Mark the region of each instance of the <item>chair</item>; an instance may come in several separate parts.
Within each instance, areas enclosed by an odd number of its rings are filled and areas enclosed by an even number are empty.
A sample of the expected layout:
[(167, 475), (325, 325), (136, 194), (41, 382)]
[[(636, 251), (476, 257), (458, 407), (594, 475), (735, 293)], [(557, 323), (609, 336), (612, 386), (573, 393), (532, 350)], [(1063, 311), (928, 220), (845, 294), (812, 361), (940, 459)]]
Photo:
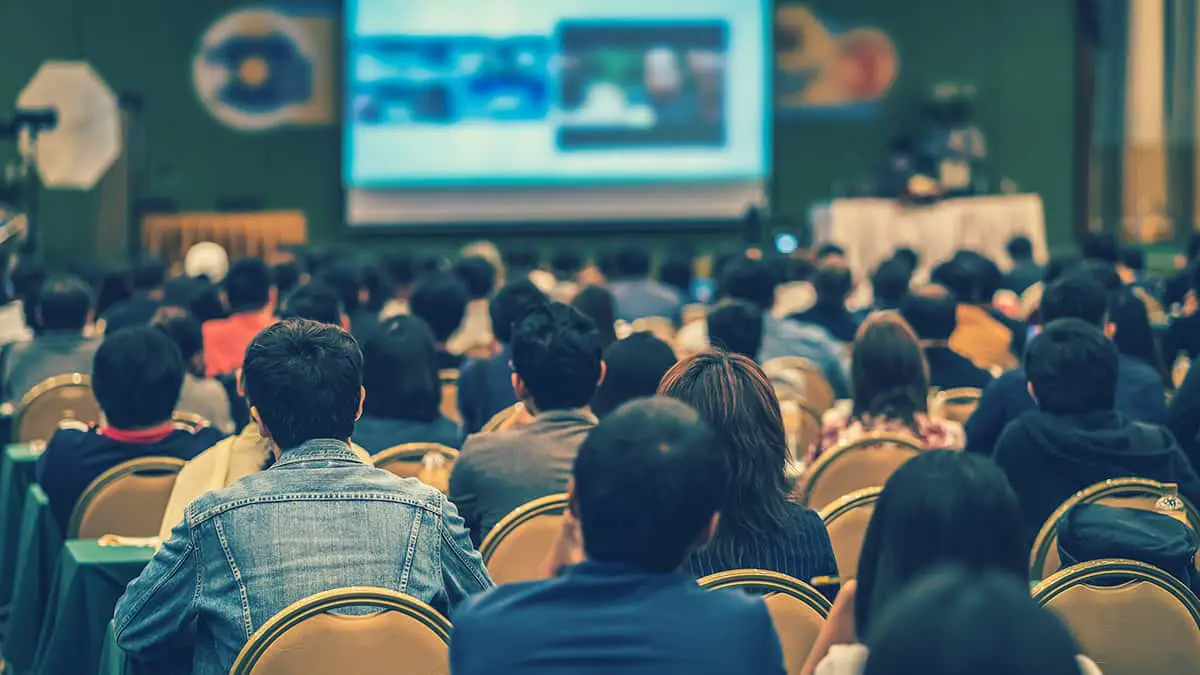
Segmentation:
[(446, 493), (448, 489), (449, 477), (459, 453), (456, 449), (436, 443), (417, 442), (398, 445), (384, 450), (374, 455), (373, 460), (375, 467), (388, 471), (402, 478), (415, 478)]
[(48, 440), (63, 420), (76, 420), (83, 423), (98, 424), (102, 418), (101, 409), (93, 394), (89, 375), (72, 373), (52, 377), (38, 384), (22, 397), (14, 418), (14, 442), (26, 442)]
[(821, 509), (843, 496), (868, 487), (884, 485), (889, 477), (905, 462), (919, 454), (922, 448), (919, 442), (911, 436), (881, 433), (870, 433), (858, 439), (841, 444), (825, 452), (808, 468), (797, 486), (796, 493), (798, 500), (811, 508)]
[(802, 401), (779, 396), (780, 407), (784, 425), (789, 450), (794, 465), (803, 459), (820, 434), (822, 424), (820, 415)]
[(555, 494), (530, 501), (505, 516), (484, 538), (479, 548), (482, 559), (495, 583), (500, 584), (541, 579), (540, 568), (548, 553), (558, 540), (563, 514), (568, 504), (567, 494)]
[(634, 320), (631, 325), (631, 333), (648, 332), (669, 345), (673, 343), (677, 330), (675, 325), (669, 318), (659, 317), (645, 317)]
[(181, 427), (194, 433), (199, 430), (211, 426), (210, 422), (202, 416), (192, 413), (181, 411), (175, 411), (172, 416), (172, 420), (177, 427)]
[[(255, 631), (240, 652), (230, 670), (231, 675), (312, 675), (334, 673), (352, 673), (356, 675), (376, 675), (448, 673), (450, 623), (433, 608), (417, 599), (388, 589), (368, 587), (349, 587), (319, 593), (294, 603), (271, 618)], [(333, 610), (351, 607), (369, 607), (383, 610), (365, 615), (333, 614)]]
[[(1045, 522), (1034, 541), (1030, 558), (1030, 574), (1033, 581), (1044, 579), (1060, 569), (1061, 565), (1057, 544), (1057, 533), (1058, 523), (1071, 507), (1084, 503), (1097, 503), (1113, 507), (1134, 508), (1153, 511), (1158, 500), (1165, 496), (1178, 496), (1176, 486), (1148, 479), (1131, 477), (1106, 480), (1085, 488), (1063, 502)], [(1179, 497), (1183, 503), (1188, 524), (1195, 530), (1200, 531), (1200, 514), (1194, 505)]]
[(859, 490), (844, 496), (822, 509), (819, 514), (827, 529), (841, 576), (852, 577), (857, 569), (860, 555), (867, 527), (871, 518), (882, 487), (877, 486)]
[(789, 356), (772, 359), (762, 364), (763, 371), (777, 388), (779, 388), (777, 381), (781, 380), (796, 389), (794, 398), (800, 398), (819, 415), (832, 408), (836, 400), (833, 390), (818, 365), (812, 361), (803, 357)]
[(439, 371), (442, 394), (440, 411), (443, 416), (461, 424), (462, 420), (458, 405), (458, 383), (460, 372), (456, 369), (443, 369)]
[(128, 537), (150, 537), (158, 535), (165, 510), (178, 473), (187, 462), (173, 457), (143, 457), (118, 464), (103, 473), (88, 486), (78, 500), (72, 512), (67, 533), (67, 539), (96, 539), (105, 534), (115, 534)]
[(1056, 573), (1033, 589), (1034, 599), (1060, 616), (1075, 637), (1081, 653), (1093, 659), (1106, 675), (1172, 675), (1188, 672), (1200, 672), (1200, 599), (1181, 582), (1162, 570), (1150, 565), (1132, 560), (1107, 559), (1082, 563)]
[(962, 387), (943, 390), (936, 392), (932, 397), (931, 411), (935, 416), (964, 424), (977, 408), (983, 391), (977, 388)]
[(711, 590), (735, 588), (767, 593), (764, 599), (780, 639), (788, 675), (797, 675), (802, 671), (804, 664), (831, 609), (829, 601), (811, 586), (799, 580), (777, 572), (755, 569), (723, 571), (701, 578), (697, 582), (701, 587)]
[(525, 424), (534, 419), (526, 410), (522, 402), (517, 402), (493, 416), (481, 429), (481, 433), (509, 430)]

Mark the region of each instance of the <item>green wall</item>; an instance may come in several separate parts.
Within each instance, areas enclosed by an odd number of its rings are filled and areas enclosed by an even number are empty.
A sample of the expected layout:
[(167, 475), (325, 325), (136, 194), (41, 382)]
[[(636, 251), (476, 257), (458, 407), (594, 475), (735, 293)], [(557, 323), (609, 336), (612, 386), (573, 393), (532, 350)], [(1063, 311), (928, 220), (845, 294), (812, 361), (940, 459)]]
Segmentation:
[[(900, 77), (876, 119), (855, 121), (788, 121), (778, 124), (776, 145), (778, 212), (802, 218), (812, 200), (826, 198), (836, 180), (851, 181), (870, 173), (892, 136), (902, 129), (933, 82), (952, 80), (972, 82), (979, 88), (978, 117), (989, 138), (990, 162), (1024, 189), (1044, 195), (1052, 244), (1069, 243), (1073, 98), (1073, 3), (1066, 0), (818, 0), (807, 3), (844, 25), (872, 24), (888, 32), (899, 48)], [(336, 127), (279, 130), (257, 134), (232, 131), (213, 120), (196, 99), (190, 78), (192, 52), (201, 33), (218, 15), (247, 3), (227, 0), (0, 0), (0, 44), (6, 45), (0, 67), (0, 101), (12, 101), (41, 61), (48, 58), (89, 60), (115, 91), (140, 93), (145, 101), (144, 128), (150, 151), (147, 196), (175, 198), (183, 210), (210, 209), (221, 196), (260, 195), (271, 208), (300, 208), (308, 214), (311, 238), (318, 242), (347, 241), (378, 247), (385, 240), (348, 238), (341, 224), (339, 133)], [(41, 203), (47, 256), (58, 259), (85, 255), (95, 249), (98, 195), (47, 191)], [(535, 239), (546, 246), (572, 241), (589, 250), (612, 242), (612, 236), (569, 234)], [(387, 245), (458, 245), (466, 236), (388, 237)], [(688, 235), (688, 242), (698, 248), (738, 240), (741, 233)], [(679, 236), (647, 235), (646, 244), (659, 249)], [(534, 241), (528, 235), (496, 238), (503, 243)]]

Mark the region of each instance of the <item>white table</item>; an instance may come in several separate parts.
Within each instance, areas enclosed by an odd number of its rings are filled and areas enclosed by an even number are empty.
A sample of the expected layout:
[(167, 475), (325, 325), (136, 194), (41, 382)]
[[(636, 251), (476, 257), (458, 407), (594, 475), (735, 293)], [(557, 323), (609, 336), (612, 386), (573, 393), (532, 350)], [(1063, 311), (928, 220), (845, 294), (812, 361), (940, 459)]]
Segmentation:
[(1010, 266), (1005, 247), (1010, 238), (1019, 234), (1030, 238), (1036, 261), (1044, 263), (1048, 257), (1042, 199), (1037, 194), (1019, 194), (948, 199), (926, 206), (907, 205), (895, 200), (870, 198), (836, 200), (814, 206), (810, 213), (815, 244), (836, 243), (846, 248), (849, 266), (858, 278), (867, 275), (898, 247), (911, 247), (921, 256), (920, 267), (928, 269), (962, 249), (971, 249), (986, 255), (1004, 269)]

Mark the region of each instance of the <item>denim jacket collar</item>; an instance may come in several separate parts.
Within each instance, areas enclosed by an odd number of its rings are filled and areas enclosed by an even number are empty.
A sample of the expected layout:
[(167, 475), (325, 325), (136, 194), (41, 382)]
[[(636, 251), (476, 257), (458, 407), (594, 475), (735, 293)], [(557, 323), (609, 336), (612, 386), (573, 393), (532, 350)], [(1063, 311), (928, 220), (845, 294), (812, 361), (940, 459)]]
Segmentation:
[(308, 441), (294, 448), (284, 451), (278, 460), (273, 464), (272, 468), (305, 462), (318, 461), (346, 461), (360, 463), (362, 461), (344, 441), (335, 439), (323, 438)]

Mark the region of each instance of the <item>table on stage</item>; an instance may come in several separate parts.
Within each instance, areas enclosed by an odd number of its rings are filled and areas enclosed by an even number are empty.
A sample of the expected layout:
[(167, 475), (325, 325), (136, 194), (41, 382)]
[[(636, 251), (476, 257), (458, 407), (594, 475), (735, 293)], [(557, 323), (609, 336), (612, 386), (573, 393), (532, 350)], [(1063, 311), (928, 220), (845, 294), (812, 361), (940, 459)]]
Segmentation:
[(243, 213), (225, 212), (193, 212), (146, 215), (142, 221), (142, 244), (147, 251), (172, 261), (179, 261), (191, 246), (202, 241), (213, 241), (225, 247), (232, 259), (252, 256), (264, 258), (282, 246), (306, 243), (306, 217), (301, 211), (256, 211)]
[(848, 263), (858, 279), (866, 277), (898, 247), (911, 247), (920, 254), (922, 267), (931, 267), (962, 249), (977, 250), (1005, 268), (1008, 262), (1005, 246), (1011, 237), (1022, 234), (1031, 240), (1036, 261), (1045, 262), (1048, 257), (1042, 199), (1037, 194), (1018, 194), (947, 199), (928, 205), (912, 205), (889, 199), (840, 199), (815, 205), (810, 212), (814, 244), (834, 243), (847, 248)]

